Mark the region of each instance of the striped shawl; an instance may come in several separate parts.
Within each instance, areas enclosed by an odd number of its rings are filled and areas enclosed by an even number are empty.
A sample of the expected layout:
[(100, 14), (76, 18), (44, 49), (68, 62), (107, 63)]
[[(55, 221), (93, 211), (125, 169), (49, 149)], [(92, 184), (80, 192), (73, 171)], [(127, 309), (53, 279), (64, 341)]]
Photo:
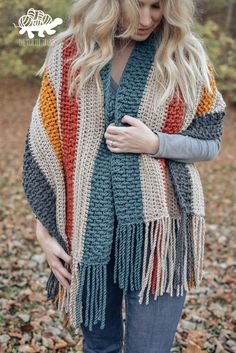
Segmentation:
[[(95, 78), (91, 77), (79, 94), (78, 101), (67, 94), (67, 76), (72, 58), (77, 52), (75, 42), (67, 40), (57, 46), (44, 73), (38, 98), (34, 107), (26, 138), (23, 162), (23, 185), (26, 197), (33, 212), (48, 231), (72, 258), (71, 266), (63, 263), (72, 274), (70, 289), (64, 289), (51, 271), (47, 284), (47, 294), (75, 328), (79, 329), (81, 321), (92, 330), (92, 326), (100, 321), (102, 329), (105, 325), (107, 263), (110, 259), (113, 236), (115, 230), (115, 254), (114, 279), (125, 292), (129, 289), (139, 291), (139, 304), (147, 305), (151, 294), (155, 299), (165, 293), (183, 295), (184, 290), (189, 291), (200, 284), (203, 271), (205, 220), (204, 195), (199, 174), (195, 164), (177, 162), (170, 159), (154, 158), (144, 153), (113, 153), (107, 148), (104, 132), (112, 121), (117, 126), (122, 126), (121, 119), (126, 114), (138, 118), (155, 132), (160, 131), (171, 134), (177, 133), (203, 139), (221, 138), (225, 106), (224, 100), (216, 87), (212, 71), (209, 70), (213, 95), (200, 83), (192, 108), (187, 107), (175, 97), (154, 113), (153, 105), (155, 93), (158, 84), (158, 77), (155, 73), (153, 58), (158, 42), (152, 34), (146, 41), (136, 43), (122, 75), (116, 96), (112, 97), (110, 85), (111, 59), (101, 71), (102, 95), (98, 94)], [(86, 301), (82, 306), (82, 296), (85, 285), (87, 290)], [(117, 227), (113, 228), (115, 216), (117, 220)]]

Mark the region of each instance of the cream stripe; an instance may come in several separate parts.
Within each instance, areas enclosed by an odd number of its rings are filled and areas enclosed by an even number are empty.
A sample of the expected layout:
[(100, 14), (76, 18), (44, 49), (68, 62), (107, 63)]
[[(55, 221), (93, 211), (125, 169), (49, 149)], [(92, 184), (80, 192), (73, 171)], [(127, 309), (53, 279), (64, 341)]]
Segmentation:
[(159, 107), (157, 112), (154, 111), (154, 100), (156, 92), (158, 85), (158, 78), (155, 72), (154, 64), (150, 69), (146, 85), (144, 91), (142, 99), (140, 105), (137, 117), (150, 128), (153, 132), (161, 131), (165, 124), (165, 120), (163, 117), (167, 115), (168, 106), (165, 104)]
[(168, 209), (166, 199), (166, 194), (164, 186), (163, 178), (163, 174), (161, 165), (160, 160), (151, 157), (145, 154), (140, 154), (139, 158), (140, 168), (140, 175), (141, 181), (142, 195), (144, 215), (144, 221), (146, 222), (158, 219), (164, 216), (169, 216)]
[(54, 51), (50, 57), (49, 59), (48, 66), (48, 72), (50, 81), (54, 89), (54, 92), (56, 96), (56, 103), (58, 115), (58, 121), (59, 131), (61, 142), (62, 140), (61, 129), (60, 118), (61, 110), (60, 112), (61, 106), (61, 78), (63, 71), (62, 64), (63, 44), (62, 42), (55, 47)]
[[(56, 181), (54, 177), (55, 176), (51, 168), (52, 166), (51, 162), (48, 166), (48, 161), (46, 157), (48, 156), (50, 160), (57, 160), (43, 125), (40, 115), (40, 96), (38, 98), (32, 112), (32, 116), (30, 126), (30, 133), (29, 137), (31, 148), (34, 158), (39, 166), (43, 172), (46, 178), (55, 193)], [(59, 168), (59, 163), (57, 162)]]
[(40, 112), (39, 107), (39, 96), (33, 109), (30, 127), (29, 143), (30, 143), (32, 153), (35, 160), (44, 174), (47, 180), (52, 188), (54, 192), (57, 196), (56, 201), (56, 217), (57, 221), (58, 229), (61, 235), (67, 244), (65, 232), (65, 190), (64, 183), (63, 172), (57, 159), (55, 155), (41, 120)]
[[(164, 216), (168, 216), (168, 210), (165, 199), (166, 195), (164, 188), (162, 170), (161, 165), (159, 160), (151, 157), (147, 154), (139, 154), (140, 175), (141, 183), (144, 214), (144, 221), (148, 222)], [(147, 80), (137, 116), (137, 118), (147, 125), (152, 131), (159, 131), (163, 127), (164, 121), (163, 117), (166, 112), (166, 107), (161, 107), (156, 114), (153, 109), (155, 92), (157, 85), (157, 80), (155, 72), (154, 65), (151, 66)], [(157, 214), (157, 209), (159, 213)]]
[[(103, 119), (104, 117), (103, 104), (102, 100), (98, 98), (96, 83), (94, 78), (91, 78), (81, 92), (79, 97), (80, 105), (80, 119), (78, 135), (78, 143), (76, 147), (76, 163), (74, 183), (74, 222), (73, 243), (73, 256), (80, 262), (83, 255), (84, 238), (85, 234), (85, 229), (87, 222), (88, 210), (90, 198), (91, 182), (95, 161), (104, 134)], [(92, 102), (91, 97), (95, 97)]]
[(188, 169), (191, 178), (192, 192), (193, 196), (192, 197), (192, 207), (193, 213), (201, 216), (205, 216), (205, 204), (203, 190), (202, 184), (199, 173), (197, 167), (193, 164), (187, 163), (186, 166)]
[(61, 82), (62, 68), (62, 59), (63, 43), (60, 43), (55, 47), (53, 52), (49, 59), (48, 65), (48, 69), (50, 80), (52, 84), (56, 94), (58, 96), (60, 89)]
[(219, 112), (225, 110), (226, 106), (226, 104), (220, 92), (218, 90), (216, 96), (216, 97), (212, 110), (214, 112)]
[(199, 173), (196, 166), (193, 164), (186, 164), (190, 174), (192, 187), (192, 209), (194, 214), (192, 218), (193, 223), (192, 232), (192, 237), (194, 245), (193, 247), (194, 251), (195, 265), (196, 268), (197, 286), (199, 285), (202, 277), (203, 263), (204, 259), (203, 256), (204, 252), (205, 234), (205, 203), (203, 189)]
[(195, 102), (194, 101), (192, 107), (186, 107), (185, 105), (185, 112), (183, 122), (180, 131), (182, 131), (188, 128), (188, 127), (192, 121), (194, 119), (198, 104), (200, 100), (201, 96), (202, 88), (202, 86), (199, 82), (198, 88), (196, 93), (196, 97)]
[[(73, 219), (72, 250), (73, 263), (72, 266), (72, 275), (70, 291), (71, 300), (70, 307), (70, 315), (71, 321), (74, 326), (76, 325), (76, 294), (78, 289), (79, 281), (78, 265), (79, 264), (83, 256), (86, 226), (88, 217), (88, 212), (90, 199), (91, 183), (92, 176), (94, 169), (95, 160), (104, 134), (104, 118), (103, 99), (100, 99), (97, 93), (96, 83), (93, 76), (85, 85), (80, 92), (79, 98), (80, 106), (80, 111), (79, 116), (80, 122), (78, 125), (78, 142), (76, 148), (76, 155), (74, 185), (74, 198), (73, 202), (74, 206)], [(94, 96), (93, 100), (90, 99)]]

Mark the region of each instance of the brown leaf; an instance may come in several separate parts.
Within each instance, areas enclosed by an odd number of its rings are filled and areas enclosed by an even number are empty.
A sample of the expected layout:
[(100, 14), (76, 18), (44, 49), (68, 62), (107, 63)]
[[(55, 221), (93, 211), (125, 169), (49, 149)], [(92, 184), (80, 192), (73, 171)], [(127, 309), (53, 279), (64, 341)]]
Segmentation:
[(52, 349), (54, 348), (54, 343), (52, 339), (50, 338), (42, 337), (42, 342), (45, 347)]
[(202, 351), (200, 347), (193, 342), (189, 341), (187, 346), (183, 351), (183, 353), (202, 353)]
[(8, 333), (9, 336), (12, 337), (18, 338), (22, 338), (22, 334), (20, 329), (18, 328), (12, 328)]
[(29, 345), (22, 345), (18, 347), (18, 351), (22, 353), (35, 353), (35, 350)]
[(22, 331), (31, 331), (35, 328), (30, 324), (25, 324), (27, 325), (23, 325), (20, 327)]
[(67, 347), (67, 343), (64, 341), (59, 341), (61, 342), (57, 342), (54, 346), (55, 351), (56, 350)]

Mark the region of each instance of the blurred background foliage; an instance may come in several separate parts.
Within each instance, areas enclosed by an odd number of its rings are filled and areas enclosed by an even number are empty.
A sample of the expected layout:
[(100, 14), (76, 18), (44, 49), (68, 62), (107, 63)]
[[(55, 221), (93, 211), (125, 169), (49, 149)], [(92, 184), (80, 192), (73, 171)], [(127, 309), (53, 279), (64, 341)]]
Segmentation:
[(5, 76), (12, 75), (21, 79), (39, 83), (40, 79), (35, 80), (35, 73), (43, 63), (49, 42), (53, 36), (45, 35), (45, 41), (44, 38), (39, 39), (36, 32), (35, 34), (35, 38), (30, 41), (26, 33), (20, 36), (19, 32), (20, 28), (15, 28), (13, 23), (18, 26), (18, 21), (21, 16), (27, 14), (28, 9), (33, 8), (36, 10), (43, 10), (45, 13), (50, 15), (53, 19), (59, 17), (63, 19), (63, 24), (55, 28), (58, 32), (66, 27), (68, 23), (68, 13), (71, 3), (69, 0), (43, 0), (39, 1), (25, 0), (0, 0), (0, 11), (1, 15), (0, 28), (0, 76)]
[[(51, 36), (46, 35), (46, 44), (41, 38), (40, 45), (29, 45), (27, 34), (19, 36), (19, 28), (14, 27), (13, 23), (18, 24), (18, 20), (22, 15), (26, 14), (29, 8), (40, 9), (49, 14), (54, 18), (59, 17), (63, 18), (63, 24), (57, 27), (57, 32), (64, 29), (68, 24), (68, 12), (71, 5), (71, 1), (61, 0), (43, 0), (39, 1), (25, 0), (0, 0), (0, 10), (1, 14), (0, 31), (0, 76), (13, 76), (39, 84), (41, 78), (35, 78), (35, 74), (43, 62)], [(231, 103), (236, 105), (236, 23), (235, 19), (236, 15), (236, 0), (196, 0), (197, 8), (197, 15), (196, 32), (203, 38), (207, 52), (215, 67), (218, 87)], [(27, 43), (23, 46), (21, 41)]]

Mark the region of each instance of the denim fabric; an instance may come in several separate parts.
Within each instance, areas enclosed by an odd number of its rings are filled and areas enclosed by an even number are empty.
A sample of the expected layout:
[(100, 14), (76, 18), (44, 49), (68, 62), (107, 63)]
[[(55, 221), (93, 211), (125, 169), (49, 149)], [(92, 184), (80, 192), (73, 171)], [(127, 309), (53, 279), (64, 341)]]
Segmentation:
[[(181, 316), (186, 296), (186, 290), (183, 296), (171, 296), (167, 293), (154, 300), (152, 294), (150, 294), (149, 304), (139, 304), (138, 299), (138, 295), (139, 291), (128, 291), (124, 297), (126, 315), (125, 326), (125, 333), (124, 331), (122, 313), (123, 290), (118, 287), (118, 284), (114, 284), (113, 279), (114, 257), (114, 238), (113, 243), (110, 262), (108, 264), (107, 291), (106, 325), (104, 329), (100, 329), (100, 322), (93, 326), (93, 330), (91, 331), (81, 323), (83, 335), (83, 345), (84, 353), (169, 353), (172, 346), (177, 326)], [(86, 297), (86, 289), (83, 295), (83, 301)], [(124, 352), (122, 349), (124, 344)]]
[(182, 309), (185, 301), (186, 291), (184, 296), (174, 296), (172, 297), (167, 293), (159, 297), (155, 300), (150, 295), (150, 300), (148, 306), (144, 303), (140, 305), (138, 302), (138, 291), (130, 292), (125, 298), (126, 310), (126, 325), (124, 345), (124, 353), (169, 353), (171, 349), (176, 331), (177, 326), (182, 314)]

